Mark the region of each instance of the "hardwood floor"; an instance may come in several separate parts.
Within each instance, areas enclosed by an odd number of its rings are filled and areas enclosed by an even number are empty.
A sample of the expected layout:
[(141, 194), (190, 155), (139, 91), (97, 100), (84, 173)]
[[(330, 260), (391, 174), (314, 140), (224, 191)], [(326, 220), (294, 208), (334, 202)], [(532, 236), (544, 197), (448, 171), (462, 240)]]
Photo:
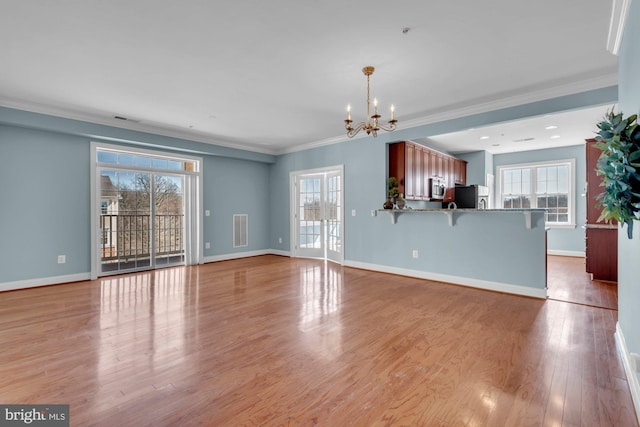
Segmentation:
[(316, 261), (265, 256), (119, 276), (93, 281), (0, 293), (0, 403), (70, 403), (72, 425), (144, 426), (226, 425), (420, 426), (637, 426), (628, 387), (614, 341), (617, 311), (550, 300), (545, 301), (348, 268)]
[(585, 259), (577, 257), (553, 256), (547, 256), (548, 270), (548, 294), (549, 298), (562, 301), (588, 305), (617, 310), (618, 305), (617, 296), (617, 284), (614, 282), (595, 280), (591, 280), (591, 276), (585, 270)]

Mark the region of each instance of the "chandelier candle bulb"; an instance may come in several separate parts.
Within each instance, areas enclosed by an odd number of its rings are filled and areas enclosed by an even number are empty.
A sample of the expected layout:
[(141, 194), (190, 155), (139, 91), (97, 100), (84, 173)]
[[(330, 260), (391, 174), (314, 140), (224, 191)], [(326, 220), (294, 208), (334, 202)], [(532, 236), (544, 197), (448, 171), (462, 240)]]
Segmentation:
[(350, 115), (351, 107), (349, 103), (347, 106), (347, 120), (350, 120), (351, 119)]
[(393, 104), (391, 104), (390, 108), (391, 116), (391, 120), (395, 119), (394, 118), (394, 112), (395, 108)]

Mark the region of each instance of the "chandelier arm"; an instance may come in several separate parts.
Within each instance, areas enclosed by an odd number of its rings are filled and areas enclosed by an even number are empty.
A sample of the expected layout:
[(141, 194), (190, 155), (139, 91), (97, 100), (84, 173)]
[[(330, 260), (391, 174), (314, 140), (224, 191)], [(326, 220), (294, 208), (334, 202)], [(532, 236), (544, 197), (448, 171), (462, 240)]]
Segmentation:
[(378, 126), (377, 127), (385, 131), (389, 131), (387, 132), (393, 131), (397, 128), (396, 123), (390, 123), (390, 125), (388, 126), (386, 126), (378, 124)]
[(348, 137), (352, 137), (359, 133), (362, 130), (366, 128), (366, 123), (362, 122), (361, 122), (355, 126), (355, 128), (352, 127), (352, 128), (347, 127), (347, 133)]

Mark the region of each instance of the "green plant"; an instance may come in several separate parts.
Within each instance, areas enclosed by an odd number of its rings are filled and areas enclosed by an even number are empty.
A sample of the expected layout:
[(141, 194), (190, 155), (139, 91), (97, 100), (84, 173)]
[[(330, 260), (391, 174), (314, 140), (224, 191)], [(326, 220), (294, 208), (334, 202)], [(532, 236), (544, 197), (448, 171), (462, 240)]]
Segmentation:
[(640, 218), (640, 175), (638, 171), (640, 164), (640, 128), (637, 122), (637, 115), (632, 115), (625, 119), (622, 113), (615, 114), (612, 109), (605, 116), (604, 120), (596, 125), (599, 129), (596, 138), (597, 142), (596, 147), (603, 150), (597, 162), (596, 173), (603, 177), (604, 192), (597, 196), (598, 200), (598, 206), (603, 208), (599, 220), (604, 220), (608, 222), (615, 220), (622, 224), (627, 224), (628, 239), (632, 239), (633, 221)]
[(396, 177), (389, 177), (388, 180), (388, 191), (389, 197), (393, 198), (398, 197), (399, 193), (398, 187), (399, 183)]

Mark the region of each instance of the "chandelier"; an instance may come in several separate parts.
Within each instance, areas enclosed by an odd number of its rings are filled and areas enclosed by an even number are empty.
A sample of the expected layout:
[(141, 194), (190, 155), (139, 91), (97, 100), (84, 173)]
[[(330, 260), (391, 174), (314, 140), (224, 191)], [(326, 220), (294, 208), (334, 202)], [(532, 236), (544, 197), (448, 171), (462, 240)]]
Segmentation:
[(397, 121), (394, 117), (394, 108), (393, 103), (390, 107), (391, 118), (388, 122), (388, 126), (386, 126), (379, 124), (378, 120), (381, 116), (378, 114), (377, 107), (377, 100), (375, 97), (373, 101), (374, 109), (374, 114), (370, 116), (370, 77), (373, 73), (375, 69), (373, 66), (365, 66), (362, 70), (367, 77), (367, 121), (358, 123), (354, 128), (352, 125), (351, 114), (351, 108), (350, 103), (347, 107), (347, 118), (345, 121), (345, 127), (347, 131), (347, 135), (351, 138), (363, 130), (369, 135), (372, 134), (375, 138), (379, 130), (389, 131), (390, 132), (395, 130)]

